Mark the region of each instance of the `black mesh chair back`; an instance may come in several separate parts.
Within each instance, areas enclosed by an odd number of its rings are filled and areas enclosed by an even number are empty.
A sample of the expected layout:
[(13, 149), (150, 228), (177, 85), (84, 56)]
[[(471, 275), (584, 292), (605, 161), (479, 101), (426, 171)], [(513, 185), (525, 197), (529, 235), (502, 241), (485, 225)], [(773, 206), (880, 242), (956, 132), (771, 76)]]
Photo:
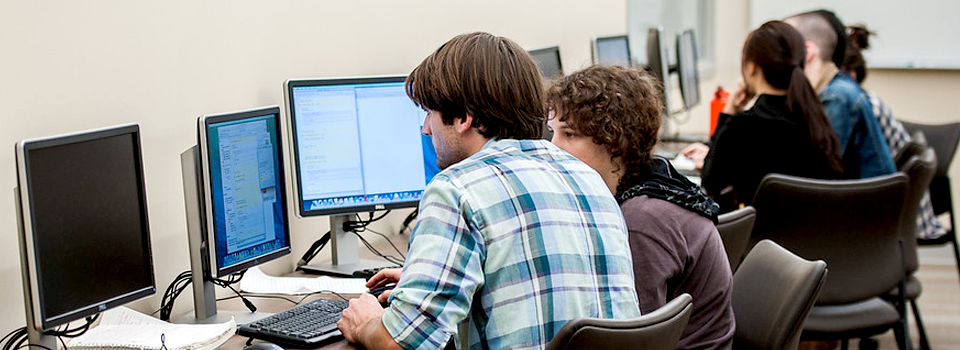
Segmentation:
[(625, 349), (632, 348), (656, 350), (671, 350), (675, 349), (692, 312), (692, 298), (689, 294), (683, 293), (655, 311), (643, 315), (637, 318), (620, 320), (611, 319), (579, 318), (570, 321), (564, 325), (547, 345), (546, 350), (607, 349)]

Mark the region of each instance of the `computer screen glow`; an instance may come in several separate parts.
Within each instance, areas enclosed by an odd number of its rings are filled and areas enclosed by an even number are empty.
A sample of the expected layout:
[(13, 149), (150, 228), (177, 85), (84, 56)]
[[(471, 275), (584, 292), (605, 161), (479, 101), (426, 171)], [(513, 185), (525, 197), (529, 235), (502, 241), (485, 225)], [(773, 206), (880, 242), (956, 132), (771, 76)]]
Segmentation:
[(284, 203), (285, 197), (284, 188), (280, 185), (283, 178), (279, 139), (278, 112), (275, 114), (245, 116), (239, 119), (232, 115), (205, 117), (210, 197), (209, 203), (211, 207), (217, 269), (221, 271), (251, 261), (282, 250), (289, 250), (289, 233)]
[(288, 82), (288, 96), (293, 130), (295, 160), (301, 215), (324, 215), (416, 206), (426, 185), (439, 170), (431, 139), (421, 133), (425, 112), (411, 101), (407, 95), (402, 77), (306, 80), (292, 80)]

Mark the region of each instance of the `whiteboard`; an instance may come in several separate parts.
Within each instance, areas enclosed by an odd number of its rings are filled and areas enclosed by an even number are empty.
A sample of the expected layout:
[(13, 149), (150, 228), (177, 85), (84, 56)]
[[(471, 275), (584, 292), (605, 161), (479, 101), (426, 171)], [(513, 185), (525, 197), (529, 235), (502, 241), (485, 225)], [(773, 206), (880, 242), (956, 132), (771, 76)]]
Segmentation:
[(960, 16), (960, 1), (952, 0), (839, 0), (830, 1), (818, 0), (794, 0), (790, 1), (770, 0), (750, 0), (750, 18), (751, 28), (756, 28), (766, 21), (781, 19), (794, 14), (822, 8), (834, 11), (845, 25), (862, 24), (877, 34), (870, 37), (870, 48), (863, 52), (869, 68), (916, 68), (939, 69), (960, 69), (960, 28), (954, 23)]

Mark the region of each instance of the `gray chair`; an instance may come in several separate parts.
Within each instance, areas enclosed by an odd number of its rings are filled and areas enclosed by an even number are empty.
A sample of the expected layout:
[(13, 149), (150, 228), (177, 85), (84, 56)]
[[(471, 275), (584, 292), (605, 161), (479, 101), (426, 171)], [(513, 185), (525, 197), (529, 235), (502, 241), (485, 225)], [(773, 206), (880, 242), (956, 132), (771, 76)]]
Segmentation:
[[(901, 223), (900, 232), (903, 243), (905, 269), (908, 274), (908, 278), (905, 284), (905, 293), (903, 297), (909, 304), (913, 311), (915, 320), (917, 324), (920, 344), (921, 349), (930, 349), (928, 341), (916, 301), (922, 290), (922, 286), (914, 274), (919, 268), (916, 233), (916, 219), (918, 215), (920, 201), (930, 184), (935, 174), (937, 163), (936, 155), (932, 148), (928, 147), (918, 155), (912, 155), (904, 163), (901, 169), (910, 179), (907, 197), (901, 217)], [(885, 298), (896, 303), (899, 299), (900, 288), (896, 288)], [(900, 315), (904, 323), (907, 319), (907, 316), (905, 312)], [(899, 305), (901, 311), (906, 311)]]
[(546, 350), (605, 349), (619, 349), (636, 348), (654, 350), (671, 350), (675, 349), (692, 312), (692, 297), (685, 293), (680, 295), (658, 309), (634, 319), (616, 319), (578, 318), (570, 321), (564, 325), (547, 345)]
[(756, 211), (752, 206), (747, 206), (731, 212), (720, 215), (719, 214), (717, 228), (721, 237), (730, 265), (732, 272), (736, 272), (748, 245), (756, 217)]
[(910, 132), (922, 131), (930, 147), (934, 149), (938, 160), (936, 173), (929, 189), (933, 210), (936, 215), (949, 214), (950, 228), (946, 235), (933, 239), (919, 239), (918, 244), (922, 246), (952, 244), (958, 269), (960, 273), (960, 248), (958, 244), (956, 229), (956, 221), (954, 213), (950, 180), (948, 173), (949, 168), (960, 141), (960, 123), (955, 123), (940, 125), (931, 125), (903, 122), (904, 127)]
[(792, 350), (797, 348), (803, 325), (826, 280), (827, 270), (826, 263), (821, 260), (811, 261), (804, 260), (770, 240), (762, 240), (749, 253), (734, 276), (732, 304), (736, 321), (736, 330), (733, 345), (733, 349), (764, 350)]
[(751, 240), (770, 239), (805, 259), (822, 259), (827, 263), (830, 273), (814, 307), (811, 311), (803, 327), (801, 340), (841, 340), (845, 350), (848, 338), (866, 338), (894, 328), (901, 349), (906, 349), (910, 341), (900, 311), (888, 302), (878, 298), (896, 287), (903, 287), (905, 272), (900, 241), (900, 218), (905, 202), (909, 179), (903, 172), (866, 179), (850, 180), (816, 180), (776, 174), (767, 175), (761, 182), (752, 203), (757, 211), (757, 219)]

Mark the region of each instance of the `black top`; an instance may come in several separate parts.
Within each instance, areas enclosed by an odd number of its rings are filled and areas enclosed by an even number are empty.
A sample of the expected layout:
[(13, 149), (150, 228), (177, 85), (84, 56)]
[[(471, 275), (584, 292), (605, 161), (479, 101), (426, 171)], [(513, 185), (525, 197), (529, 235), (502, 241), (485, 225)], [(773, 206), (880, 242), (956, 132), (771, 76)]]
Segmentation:
[(821, 179), (833, 179), (841, 177), (830, 166), (827, 156), (813, 144), (803, 114), (789, 112), (785, 96), (761, 95), (751, 109), (732, 115), (721, 114), (719, 125), (711, 140), (713, 144), (706, 158), (701, 174), (703, 187), (721, 205), (721, 213), (736, 209), (736, 203), (750, 204), (761, 179), (767, 174), (775, 173)]

